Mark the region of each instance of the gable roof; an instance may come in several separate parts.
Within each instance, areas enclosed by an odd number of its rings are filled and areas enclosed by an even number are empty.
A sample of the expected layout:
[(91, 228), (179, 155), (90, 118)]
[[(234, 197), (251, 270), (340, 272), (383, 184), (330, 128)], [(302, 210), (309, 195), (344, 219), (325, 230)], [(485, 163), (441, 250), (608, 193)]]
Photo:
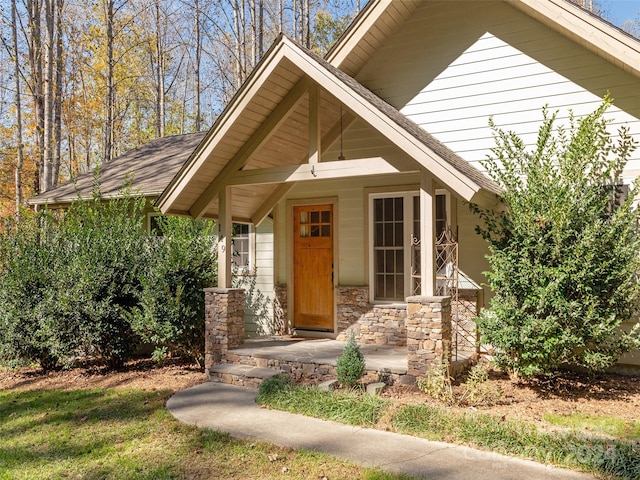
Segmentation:
[[(205, 131), (191, 134), (178, 135), (160, 138), (151, 141), (118, 157), (111, 162), (102, 165), (99, 177), (102, 197), (109, 198), (117, 197), (128, 176), (132, 176), (132, 187), (133, 193), (140, 193), (147, 197), (155, 198), (160, 194), (195, 148), (205, 136)], [(73, 181), (67, 182), (34, 197), (29, 200), (29, 204), (36, 205), (62, 206), (67, 205), (77, 199), (79, 194), (82, 198), (91, 197), (94, 187), (94, 172), (87, 172), (80, 175)]]
[[(216, 197), (240, 170), (248, 170), (303, 163), (308, 160), (308, 129), (309, 105), (301, 100), (308, 97), (308, 89), (318, 86), (323, 92), (320, 110), (322, 136), (327, 137), (338, 120), (343, 105), (357, 118), (362, 119), (391, 145), (412, 160), (414, 171), (424, 169), (430, 172), (436, 179), (466, 200), (476, 200), (487, 192), (498, 193), (498, 187), (468, 163), (355, 80), (326, 61), (294, 43), (285, 36), (280, 36), (223, 112), (194, 153), (158, 199), (157, 204), (164, 213), (195, 216), (218, 216)], [(237, 186), (238, 192), (232, 205), (232, 213), (235, 219), (244, 219), (259, 223), (263, 216), (255, 214), (279, 186), (267, 183), (247, 187)]]
[[(592, 52), (635, 76), (640, 78), (640, 40), (568, 0), (502, 0), (565, 36), (580, 44)], [(392, 0), (370, 0), (356, 17), (350, 26), (329, 51), (325, 57), (331, 64), (353, 76), (357, 74), (360, 69), (382, 44), (389, 37), (400, 28), (402, 24), (424, 0), (404, 0), (400, 2)]]

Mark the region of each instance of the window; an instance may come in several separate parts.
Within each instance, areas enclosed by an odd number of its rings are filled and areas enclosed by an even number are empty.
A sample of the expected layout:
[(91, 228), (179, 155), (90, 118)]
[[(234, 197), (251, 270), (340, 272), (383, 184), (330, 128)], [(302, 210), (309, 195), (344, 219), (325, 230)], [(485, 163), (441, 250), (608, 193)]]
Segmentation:
[[(420, 207), (420, 200), (418, 191), (370, 195), (370, 271), (370, 283), (374, 301), (402, 301), (419, 287), (419, 261)], [(440, 236), (448, 226), (448, 194), (443, 192), (436, 195), (436, 217), (435, 221), (436, 235)], [(418, 255), (412, 255), (412, 249), (416, 250)], [(418, 269), (416, 274), (416, 260)]]
[(250, 224), (233, 223), (232, 250), (232, 264), (235, 269), (239, 269), (250, 270), (252, 267), (252, 231)]
[(163, 217), (162, 214), (154, 212), (147, 214), (147, 234), (154, 236), (162, 236), (162, 232), (160, 228), (159, 219)]

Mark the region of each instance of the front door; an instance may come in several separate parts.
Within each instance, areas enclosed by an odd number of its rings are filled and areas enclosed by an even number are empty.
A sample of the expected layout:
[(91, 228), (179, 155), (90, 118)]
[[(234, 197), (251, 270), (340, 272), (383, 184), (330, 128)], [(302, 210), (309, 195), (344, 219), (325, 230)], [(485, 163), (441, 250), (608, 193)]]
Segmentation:
[(306, 330), (333, 331), (334, 327), (333, 268), (333, 237), (334, 233), (333, 218), (333, 208), (331, 204), (322, 205), (300, 206), (294, 208), (294, 328)]

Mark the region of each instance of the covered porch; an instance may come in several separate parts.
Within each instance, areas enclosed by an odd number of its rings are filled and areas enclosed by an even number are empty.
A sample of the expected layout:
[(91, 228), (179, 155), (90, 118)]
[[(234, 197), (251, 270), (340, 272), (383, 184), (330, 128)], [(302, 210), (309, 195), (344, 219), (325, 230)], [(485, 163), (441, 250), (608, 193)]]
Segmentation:
[[(346, 342), (337, 340), (284, 336), (274, 336), (257, 339), (248, 339), (241, 345), (228, 351), (225, 356), (227, 362), (211, 366), (207, 372), (210, 380), (249, 387), (256, 388), (263, 379), (281, 373), (288, 375), (297, 380), (316, 385), (336, 378), (335, 368), (337, 359), (342, 355)], [(365, 384), (382, 381), (388, 384), (410, 385), (415, 383), (415, 376), (408, 374), (408, 357), (406, 347), (364, 344), (360, 346), (366, 365), (363, 380)], [(451, 372), (454, 377), (465, 368), (472, 358), (471, 352), (465, 352), (451, 362)]]
[(478, 171), (353, 78), (284, 37), (278, 39), (157, 202), (163, 213), (218, 219), (218, 288), (206, 291), (206, 367), (224, 368), (236, 360), (233, 352), (245, 343), (243, 291), (232, 288), (232, 222), (242, 222), (258, 225), (268, 217), (273, 221), (274, 257), (272, 261), (274, 317), (298, 335), (344, 341), (353, 330), (360, 344), (369, 349), (387, 345), (405, 352), (407, 378), (423, 374), (430, 363), (451, 362), (452, 329), (450, 293), (438, 295), (438, 265), (436, 238), (440, 230), (455, 224), (455, 206), (464, 200), (482, 204), (494, 200), (495, 186)]

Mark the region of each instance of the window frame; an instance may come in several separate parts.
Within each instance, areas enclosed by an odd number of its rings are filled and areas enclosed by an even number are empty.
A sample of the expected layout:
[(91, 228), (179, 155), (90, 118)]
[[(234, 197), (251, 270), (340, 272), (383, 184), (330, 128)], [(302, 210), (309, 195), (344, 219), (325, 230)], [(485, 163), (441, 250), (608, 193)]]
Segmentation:
[[(254, 225), (248, 222), (232, 222), (232, 259), (232, 272), (235, 274), (249, 275), (253, 272), (255, 264), (255, 229)], [(236, 225), (248, 226), (248, 230), (246, 237), (248, 241), (247, 256), (247, 265), (237, 265), (234, 259), (236, 258), (235, 251), (235, 242), (237, 238), (244, 240), (245, 236), (239, 237), (235, 234)]]
[[(412, 235), (414, 228), (414, 199), (421, 194), (418, 188), (405, 189), (382, 191), (372, 191), (367, 193), (367, 206), (368, 212), (367, 221), (368, 249), (367, 253), (368, 265), (369, 296), (372, 303), (387, 304), (406, 303), (407, 292), (411, 292), (412, 287), (411, 266), (411, 251)], [(394, 198), (403, 198), (403, 253), (404, 299), (384, 299), (376, 298), (376, 272), (374, 267), (375, 263), (375, 208), (374, 203), (375, 199)], [(435, 196), (444, 196), (445, 202), (444, 206), (446, 221), (445, 228), (451, 225), (451, 193), (445, 189), (436, 189)]]

